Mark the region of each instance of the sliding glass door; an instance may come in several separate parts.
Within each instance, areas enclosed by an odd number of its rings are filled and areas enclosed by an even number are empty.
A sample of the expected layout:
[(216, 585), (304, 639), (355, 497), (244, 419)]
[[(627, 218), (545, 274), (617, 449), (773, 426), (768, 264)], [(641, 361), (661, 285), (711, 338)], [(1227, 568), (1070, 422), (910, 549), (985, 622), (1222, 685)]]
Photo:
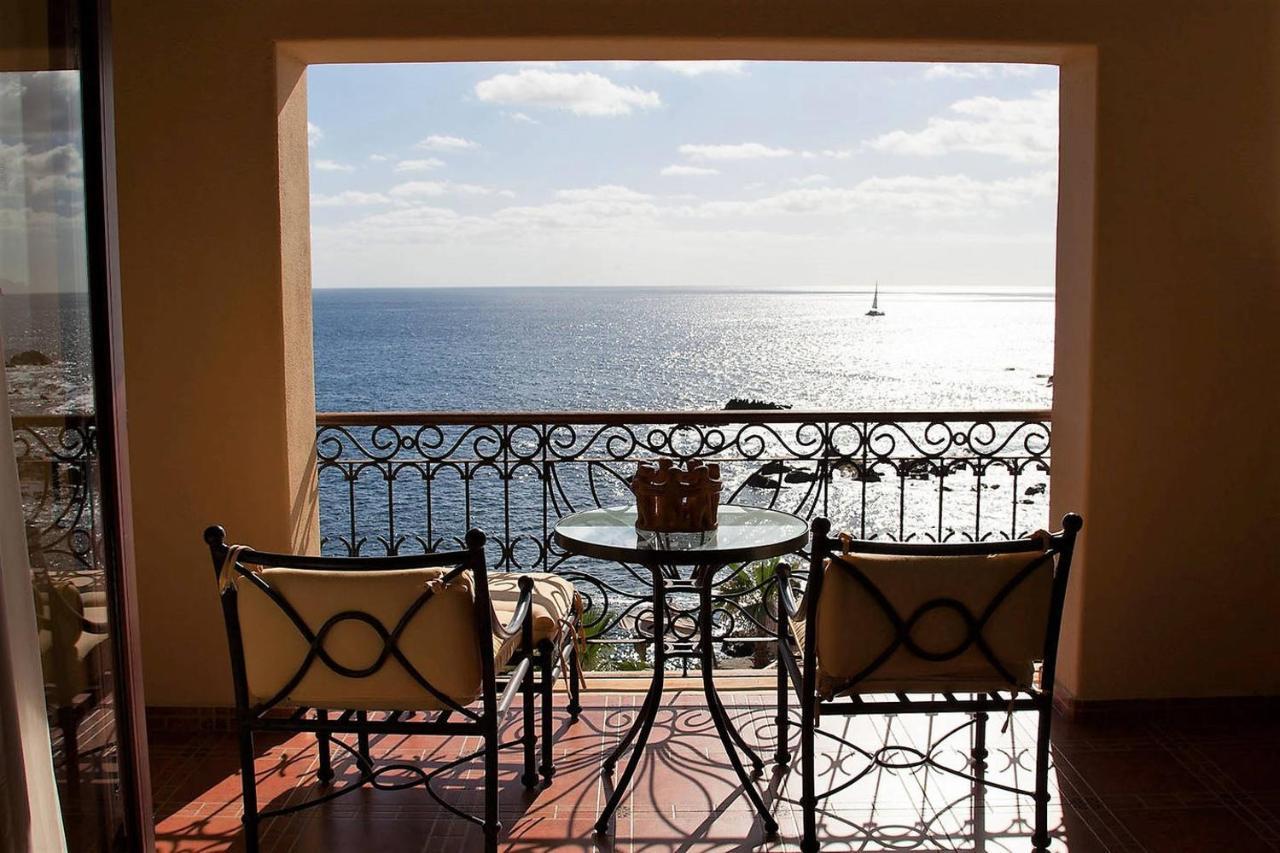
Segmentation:
[(113, 320), (116, 286), (113, 263), (109, 57), (104, 54), (106, 17), (98, 2), (21, 1), (6, 5), (0, 32), (0, 325), (29, 564), (30, 584), (42, 668), (56, 782), (68, 848), (76, 852), (139, 849), (148, 839), (144, 739), (141, 735), (132, 625), (121, 448), (122, 401)]

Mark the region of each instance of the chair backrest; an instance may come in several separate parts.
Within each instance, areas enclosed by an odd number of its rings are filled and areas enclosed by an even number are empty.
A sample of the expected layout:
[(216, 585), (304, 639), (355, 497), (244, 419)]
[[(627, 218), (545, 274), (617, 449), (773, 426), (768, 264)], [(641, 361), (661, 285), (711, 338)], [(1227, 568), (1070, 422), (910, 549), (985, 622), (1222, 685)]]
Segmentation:
[(1068, 515), (1059, 534), (1039, 533), (1021, 540), (954, 544), (917, 544), (830, 538), (826, 519), (815, 520), (806, 634), (813, 637), (812, 655), (817, 664), (816, 691), (827, 697), (843, 693), (896, 692), (978, 692), (1013, 689), (1041, 692), (1052, 689), (1053, 667), (1074, 540), (1081, 525), (1080, 516)]
[(480, 696), (493, 700), (494, 644), (482, 532), (470, 531), (465, 550), (389, 557), (345, 558), (272, 554), (227, 545), (222, 527), (210, 527), (205, 534), (218, 580), (230, 647), (238, 709), (255, 717), (280, 704), (354, 710), (416, 710), (451, 709), (475, 717), (465, 706)]

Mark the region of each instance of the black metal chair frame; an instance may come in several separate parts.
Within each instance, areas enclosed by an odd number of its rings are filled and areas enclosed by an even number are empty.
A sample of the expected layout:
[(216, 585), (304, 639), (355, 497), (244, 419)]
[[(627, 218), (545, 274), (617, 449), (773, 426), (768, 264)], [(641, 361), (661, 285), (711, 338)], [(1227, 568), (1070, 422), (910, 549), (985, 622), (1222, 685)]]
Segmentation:
[[(519, 577), (519, 596), (512, 618), (505, 626), (494, 624), (484, 552), (486, 535), (474, 528), (465, 537), (466, 550), (383, 557), (319, 557), (240, 550), (233, 570), (245, 582), (252, 583), (281, 609), (310, 646), (301, 667), (273, 698), (257, 703), (250, 702), (235, 583), (226, 585), (220, 596), (230, 648), (242, 777), (246, 847), (249, 853), (258, 851), (260, 821), (317, 806), (367, 785), (386, 791), (420, 786), (449, 813), (483, 827), (486, 851), (495, 851), (502, 826), (498, 818), (498, 750), (522, 745), (524, 764), (521, 781), (527, 788), (550, 783), (554, 775), (552, 722), (554, 681), (562, 674), (562, 647), (549, 640), (533, 645), (533, 579)], [(442, 578), (445, 584), (467, 571), (472, 571), (475, 591), (474, 628), (481, 661), (482, 684), (478, 710), (457, 703), (437, 690), (412, 664), (396, 645), (400, 634), (436, 591), (427, 587), (392, 627), (369, 614), (355, 609), (336, 613), (319, 627), (308, 626), (286, 599), (245, 565), (344, 572), (433, 568), (449, 568)], [(356, 780), (302, 802), (259, 811), (254, 766), (254, 734), (265, 733), (314, 733), (317, 737), (320, 783), (327, 785), (334, 779), (330, 750), (334, 745), (352, 755), (360, 774)], [(443, 709), (437, 711), (414, 709), (390, 711), (379, 721), (363, 710), (299, 707), (281, 709), (283, 700), (317, 661), (346, 678), (366, 678), (394, 659)], [(429, 771), (409, 763), (388, 763), (374, 767), (369, 743), (372, 735), (452, 735), (481, 737), (484, 746)], [(368, 667), (353, 670), (332, 659), (323, 648), (327, 633), (344, 620), (368, 624), (385, 643), (381, 655)], [(468, 814), (443, 799), (431, 786), (439, 774), (483, 756), (484, 762), (484, 817)], [(562, 633), (571, 672), (569, 714), (576, 719), (580, 711), (575, 624)], [(215, 525), (204, 531), (216, 575), (220, 575), (229, 550), (224, 529)], [(522, 696), (523, 732), (519, 739), (499, 742), (499, 732), (517, 695)], [(502, 673), (496, 671), (492, 641), (495, 634), (505, 639), (520, 635), (520, 645)], [(542, 764), (537, 763), (536, 697), (542, 699)], [(384, 783), (378, 777), (391, 771), (410, 778)], [(334, 735), (355, 735), (356, 749)]]
[[(955, 543), (909, 543), (831, 538), (831, 523), (825, 518), (813, 519), (807, 588), (798, 602), (792, 588), (790, 567), (780, 565), (776, 574), (781, 611), (778, 621), (778, 744), (774, 762), (783, 766), (790, 762), (788, 691), (794, 689), (801, 712), (802, 835), (801, 848), (806, 853), (820, 849), (816, 828), (818, 803), (858, 782), (876, 768), (909, 769), (925, 766), (987, 786), (1034, 798), (1035, 813), (1032, 840), (1034, 850), (1048, 850), (1048, 767), (1057, 649), (1068, 578), (1076, 537), (1083, 523), (1079, 515), (1067, 514), (1059, 533), (1011, 541)], [(830, 692), (832, 699), (823, 699), (817, 692), (817, 615), (827, 558), (846, 552), (926, 557), (1025, 553), (1038, 555), (994, 595), (982, 612), (976, 614), (961, 601), (943, 596), (928, 601), (904, 618), (868, 577), (842, 561), (838, 570), (851, 570), (895, 627), (896, 637), (864, 669)], [(982, 634), (987, 621), (1011, 591), (1047, 560), (1054, 570), (1051, 597), (1037, 690), (1025, 691), (995, 658)], [(896, 652), (903, 649), (920, 659), (937, 662), (952, 660), (975, 646), (1009, 684), (1009, 690), (971, 694), (946, 692), (921, 699), (899, 691), (891, 700), (869, 699), (851, 691), (873, 674)], [(819, 715), (857, 716), (862, 715), (930, 714), (941, 712), (970, 713), (971, 719), (943, 735), (923, 750), (905, 745), (887, 745), (871, 752), (834, 734), (819, 731)], [(1038, 714), (1034, 791), (986, 781), (986, 722), (990, 712), (1034, 711)], [(816, 792), (815, 734), (830, 737), (868, 760), (868, 767), (824, 792)], [(940, 607), (959, 613), (968, 626), (968, 634), (956, 648), (938, 651), (921, 648), (911, 638), (912, 629), (923, 615)], [(972, 727), (971, 773), (942, 764), (934, 757), (939, 746), (951, 736)], [(790, 620), (803, 616), (806, 628), (802, 648), (798, 648)]]

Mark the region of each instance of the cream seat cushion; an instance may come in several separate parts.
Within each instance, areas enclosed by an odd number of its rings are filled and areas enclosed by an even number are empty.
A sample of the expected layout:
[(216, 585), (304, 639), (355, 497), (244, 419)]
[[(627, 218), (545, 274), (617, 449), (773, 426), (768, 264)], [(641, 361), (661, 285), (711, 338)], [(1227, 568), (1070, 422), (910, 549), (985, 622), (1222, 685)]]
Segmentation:
[[(993, 611), (981, 634), (994, 656), (1024, 690), (1030, 686), (1035, 663), (1042, 657), (1050, 607), (1054, 564), (1042, 551), (991, 555), (926, 557), (853, 554), (828, 559), (817, 614), (818, 690), (827, 699), (836, 692), (978, 692), (1008, 689), (1014, 685), (989, 662), (975, 642), (953, 658), (941, 661), (928, 661), (902, 645), (854, 687), (842, 689), (848, 680), (866, 668), (891, 645), (897, 633), (885, 609), (842, 563), (857, 567), (880, 591), (905, 623), (922, 604), (944, 598), (955, 599), (979, 619), (1003, 586), (1034, 561), (1040, 562)], [(930, 607), (911, 629), (910, 638), (925, 652), (942, 655), (962, 646), (969, 631), (962, 615), (952, 607)], [(803, 642), (803, 624), (796, 635)]]
[(519, 578), (525, 576), (532, 578), (534, 582), (532, 604), (534, 642), (538, 643), (555, 638), (576, 608), (577, 594), (571, 582), (555, 573), (490, 573), (489, 578), (489, 591), (494, 610), (504, 625), (509, 623), (514, 614), (519, 595)]
[[(360, 572), (267, 568), (257, 576), (290, 603), (314, 635), (336, 614), (361, 611), (377, 619), (390, 634), (429, 584), (436, 585), (447, 570), (439, 568)], [(396, 645), (411, 665), (438, 691), (463, 706), (474, 700), (481, 692), (481, 663), (475, 639), (475, 596), (471, 574), (467, 571), (437, 591), (408, 621)], [(303, 665), (311, 645), (279, 606), (250, 580), (238, 575), (235, 581), (250, 701), (262, 702), (273, 698)], [(340, 709), (375, 710), (416, 710), (448, 707), (418, 683), (394, 656), (389, 656), (378, 671), (365, 677), (352, 677), (334, 670), (317, 656), (304, 677), (281, 698), (281, 703)], [(336, 623), (323, 639), (322, 646), (336, 664), (357, 671), (373, 665), (384, 650), (384, 642), (371, 624), (352, 619)], [(493, 645), (496, 667), (504, 666), (518, 645), (518, 636), (504, 641), (494, 636)]]

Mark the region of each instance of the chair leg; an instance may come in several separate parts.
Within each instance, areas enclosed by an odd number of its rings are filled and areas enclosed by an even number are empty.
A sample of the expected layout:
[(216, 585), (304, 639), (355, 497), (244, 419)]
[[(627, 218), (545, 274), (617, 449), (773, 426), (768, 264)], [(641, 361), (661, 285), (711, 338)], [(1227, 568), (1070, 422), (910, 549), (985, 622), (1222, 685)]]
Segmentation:
[(368, 721), (367, 711), (357, 711), (356, 716), (359, 727), (357, 734), (357, 748), (358, 754), (365, 766), (362, 771), (366, 773), (372, 773), (372, 765), (369, 734), (365, 727)]
[[(527, 788), (537, 787), (538, 781), (536, 762), (537, 738), (535, 722), (535, 673), (532, 659), (531, 666), (525, 674), (521, 687), (523, 706), (523, 746), (524, 766), (521, 782)], [(532, 655), (531, 649), (528, 654)]]
[(556, 650), (552, 643), (545, 642), (540, 645), (541, 659), (542, 716), (542, 761), (540, 769), (545, 784), (550, 784), (555, 772), (554, 763), (553, 720), (554, 699), (553, 695), (554, 681), (554, 665)]
[(259, 846), (258, 830), (259, 826), (256, 791), (256, 780), (254, 766), (253, 734), (247, 725), (242, 724), (239, 733), (239, 744), (242, 785), (242, 797), (243, 809), (242, 824), (244, 829), (245, 847), (246, 853), (257, 853)]
[(1052, 712), (1051, 702), (1044, 702), (1039, 711), (1035, 767), (1035, 829), (1032, 838), (1034, 851), (1045, 851), (1049, 849), (1050, 839), (1048, 828), (1048, 806), (1050, 797), (1048, 791), (1048, 782), (1050, 747), (1050, 727)]
[(985, 849), (985, 798), (986, 792), (985, 775), (988, 764), (987, 759), (989, 754), (986, 743), (986, 732), (988, 715), (984, 710), (974, 713), (974, 745), (971, 751), (972, 765), (972, 774), (975, 778), (973, 804), (973, 821), (975, 849)]
[(785, 766), (790, 762), (789, 741), (789, 718), (788, 699), (789, 683), (788, 672), (783, 662), (783, 655), (788, 654), (785, 639), (780, 628), (776, 654), (777, 676), (777, 716), (776, 720), (777, 744), (774, 759), (776, 766)]
[(491, 716), (485, 721), (484, 744), (484, 829), (486, 853), (496, 853), (499, 835), (502, 828), (498, 815), (498, 785), (499, 781), (498, 754), (499, 743), (496, 717)]
[[(326, 732), (317, 732), (317, 744), (319, 763), (317, 778), (323, 785), (332, 781), (334, 777), (331, 761), (331, 736)], [(315, 709), (316, 720), (323, 722), (327, 720), (327, 711), (323, 709)]]
[(570, 671), (569, 676), (569, 696), (568, 713), (572, 719), (577, 720), (581, 712), (580, 692), (581, 684), (581, 662), (579, 656), (577, 641), (571, 640), (569, 660)]
[(74, 792), (78, 789), (80, 780), (78, 741), (78, 727), (80, 715), (74, 705), (64, 705), (59, 707), (56, 714), (59, 727), (63, 736), (63, 751), (67, 785), (69, 790)]
[(984, 710), (974, 713), (975, 726), (974, 739), (974, 745), (971, 751), (972, 764), (975, 770), (982, 770), (986, 768), (987, 764), (988, 751), (986, 747), (986, 726), (988, 719), (988, 715)]
[(814, 730), (817, 724), (815, 717), (815, 703), (820, 700), (813, 696), (805, 696), (802, 700), (801, 756), (802, 788), (801, 804), (802, 810), (802, 837), (800, 847), (802, 853), (816, 853), (820, 848), (817, 838), (816, 823), (817, 804), (816, 791), (816, 762), (814, 736)]

